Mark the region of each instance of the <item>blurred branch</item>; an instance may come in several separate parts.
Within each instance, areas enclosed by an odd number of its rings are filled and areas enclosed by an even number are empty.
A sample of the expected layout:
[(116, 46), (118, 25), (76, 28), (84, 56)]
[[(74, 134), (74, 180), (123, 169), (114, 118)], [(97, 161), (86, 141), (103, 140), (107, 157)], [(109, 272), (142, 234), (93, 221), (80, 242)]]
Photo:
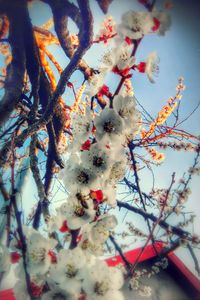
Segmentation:
[(200, 268), (198, 260), (195, 254), (193, 249), (190, 244), (189, 242), (187, 245), (187, 247), (193, 259), (195, 267), (196, 273), (197, 271), (198, 276), (200, 276)]
[(158, 221), (158, 217), (157, 217), (151, 213), (146, 212), (143, 210), (133, 206), (127, 203), (121, 202), (122, 201), (117, 201), (117, 203), (118, 207), (123, 208), (125, 208), (137, 214), (142, 216), (145, 220), (147, 218), (152, 221), (155, 222), (158, 222), (159, 227), (160, 226), (166, 230), (173, 233), (174, 234), (181, 237), (182, 238), (191, 241), (193, 240), (191, 234), (188, 232), (180, 228), (171, 225), (165, 221), (161, 220)]
[(107, 14), (109, 6), (113, 0), (96, 0), (99, 6), (105, 15), (106, 14)]
[[(17, 191), (15, 185), (15, 164), (16, 156), (15, 152), (14, 135), (13, 135), (11, 147), (11, 190), (10, 203), (14, 210), (15, 219), (17, 224), (17, 231), (19, 238), (21, 246), (22, 255), (24, 272), (25, 274), (25, 279), (27, 291), (29, 295), (31, 300), (34, 300), (34, 297), (32, 297), (31, 284), (30, 276), (27, 269), (27, 265), (26, 250), (27, 250), (26, 239), (23, 232), (22, 223), (21, 219), (22, 213), (18, 209), (16, 197), (16, 193)], [(10, 231), (10, 223), (8, 226), (8, 241), (9, 243)], [(10, 209), (8, 213), (9, 215), (10, 213)]]
[(36, 147), (37, 137), (35, 133), (32, 137), (30, 147), (30, 162), (31, 170), (33, 174), (34, 179), (37, 187), (39, 199), (38, 210), (37, 208), (33, 223), (33, 227), (37, 230), (40, 224), (40, 220), (41, 212), (43, 213), (45, 221), (46, 220), (47, 220), (49, 216), (48, 205), (48, 200), (45, 192), (43, 183), (41, 179), (39, 170), (38, 165), (38, 159), (36, 155)]
[(126, 259), (125, 255), (124, 255), (122, 250), (112, 235), (110, 233), (109, 238), (110, 240), (114, 246), (117, 252), (118, 252), (122, 259), (124, 263), (128, 273), (130, 272), (131, 268), (131, 263)]
[[(44, 1), (47, 2), (50, 6), (52, 10), (55, 28), (60, 44), (64, 51), (67, 57), (70, 59), (72, 58), (75, 52), (73, 45), (70, 38), (69, 32), (67, 26), (68, 21), (68, 17), (70, 17), (75, 23), (79, 29), (80, 30), (82, 26), (82, 21), (80, 12), (77, 6), (74, 4), (66, 0), (61, 1), (63, 2), (52, 0), (48, 0)], [(92, 70), (86, 63), (82, 58), (78, 64), (78, 69), (82, 71), (86, 79), (90, 76), (91, 76), (93, 72)]]
[(24, 31), (27, 25), (27, 14), (26, 1), (20, 1), (19, 3), (13, 2), (5, 5), (5, 12), (9, 19), (9, 42), (11, 47), (12, 55), (12, 59), (11, 63), (7, 66), (7, 74), (4, 87), (5, 89), (5, 93), (0, 103), (0, 128), (6, 122), (12, 112), (19, 101), (23, 86), (25, 70), (25, 58), (24, 35)]
[[(145, 203), (143, 197), (143, 193), (141, 191), (137, 169), (137, 162), (136, 162), (132, 147), (129, 144), (129, 148), (131, 159), (134, 172), (135, 181), (137, 190), (137, 192), (139, 195), (140, 201), (145, 212), (146, 212), (146, 208)], [(148, 218), (144, 219), (146, 220), (149, 231), (150, 234), (151, 232), (151, 226)], [(155, 251), (157, 254), (157, 250), (155, 246), (154, 248), (154, 242), (155, 242), (153, 234), (151, 234), (152, 243)]]
[(9, 201), (10, 199), (9, 195), (7, 191), (3, 182), (2, 176), (0, 174), (0, 191), (5, 201)]
[(155, 222), (153, 224), (152, 229), (151, 229), (148, 237), (146, 241), (144, 246), (142, 248), (134, 263), (131, 268), (131, 272), (133, 272), (136, 267), (138, 262), (139, 262), (140, 258), (147, 246), (150, 240), (154, 241), (152, 239), (155, 229), (160, 222), (162, 218), (164, 210), (165, 207), (170, 193), (172, 187), (174, 183), (175, 173), (173, 173), (172, 176), (171, 183), (166, 193), (163, 205), (160, 211), (159, 216)]

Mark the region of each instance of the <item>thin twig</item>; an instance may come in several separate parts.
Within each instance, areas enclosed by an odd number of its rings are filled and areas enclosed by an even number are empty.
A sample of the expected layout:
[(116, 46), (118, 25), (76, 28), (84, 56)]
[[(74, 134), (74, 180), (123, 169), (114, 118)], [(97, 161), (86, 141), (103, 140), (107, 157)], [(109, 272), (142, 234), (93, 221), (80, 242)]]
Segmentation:
[[(168, 231), (169, 231), (178, 236), (189, 241), (193, 241), (192, 234), (178, 227), (171, 225), (165, 221), (161, 220), (160, 220), (158, 224), (161, 227)], [(151, 213), (148, 213), (143, 210), (131, 205), (130, 204), (119, 201), (117, 201), (117, 203), (118, 207), (127, 209), (137, 214), (142, 216), (145, 220), (147, 218), (154, 222), (157, 222), (158, 218), (159, 217), (157, 217)], [(200, 243), (200, 239), (198, 242)]]
[(130, 272), (131, 268), (131, 263), (126, 259), (125, 255), (124, 255), (122, 250), (112, 235), (110, 233), (109, 237), (110, 241), (111, 241), (115, 248), (119, 253), (124, 263), (128, 273)]
[(195, 254), (193, 249), (190, 244), (189, 242), (187, 245), (187, 247), (193, 259), (195, 267), (195, 269), (197, 272), (198, 276), (200, 276), (200, 268), (198, 260)]
[(174, 182), (175, 173), (173, 173), (171, 183), (167, 191), (163, 205), (160, 212), (159, 216), (156, 221), (153, 225), (153, 226), (147, 239), (144, 246), (139, 253), (137, 258), (133, 265), (132, 264), (131, 271), (133, 272), (136, 266), (139, 261), (141, 256), (146, 248), (146, 247), (151, 239), (152, 239), (155, 229), (160, 222), (163, 215), (164, 209), (168, 199), (170, 191)]

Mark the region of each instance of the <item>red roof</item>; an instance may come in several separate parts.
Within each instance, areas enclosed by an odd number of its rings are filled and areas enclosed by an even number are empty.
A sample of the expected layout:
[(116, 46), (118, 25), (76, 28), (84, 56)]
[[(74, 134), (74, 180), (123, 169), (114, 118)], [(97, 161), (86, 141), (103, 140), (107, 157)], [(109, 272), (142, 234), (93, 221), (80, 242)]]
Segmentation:
[(13, 289), (6, 289), (8, 290), (0, 291), (0, 300), (16, 300), (16, 299), (12, 290)]
[[(158, 242), (154, 244), (154, 247), (151, 245), (146, 246), (142, 253), (142, 254), (139, 259), (138, 262), (141, 262), (154, 257), (155, 256), (163, 249), (163, 244), (162, 242)], [(131, 250), (124, 253), (125, 256), (130, 263), (134, 263), (139, 256), (141, 252), (141, 248), (136, 248), (138, 249)], [(117, 255), (117, 256), (107, 259), (106, 260), (109, 266), (115, 266), (119, 264), (119, 263), (123, 263), (123, 261), (120, 255)], [(156, 248), (157, 252), (155, 250)]]

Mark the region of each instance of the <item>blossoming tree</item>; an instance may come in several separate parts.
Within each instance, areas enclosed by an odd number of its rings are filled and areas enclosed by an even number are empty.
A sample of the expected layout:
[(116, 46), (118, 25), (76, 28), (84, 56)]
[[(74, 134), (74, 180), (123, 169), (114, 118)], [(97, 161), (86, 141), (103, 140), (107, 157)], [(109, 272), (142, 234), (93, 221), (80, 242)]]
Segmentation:
[[(179, 79), (175, 95), (170, 98), (154, 118), (149, 114), (136, 97), (138, 88), (134, 84), (134, 74), (139, 73), (153, 84), (158, 70), (159, 59), (156, 52), (152, 52), (142, 61), (138, 61), (137, 54), (144, 38), (148, 35), (164, 36), (170, 28), (171, 22), (166, 10), (171, 4), (166, 4), (162, 11), (158, 11), (154, 0), (140, 0), (141, 11), (129, 11), (123, 15), (120, 23), (116, 25), (112, 17), (106, 16), (98, 34), (93, 37), (93, 14), (88, 0), (73, 2), (66, 0), (42, 0), (52, 11), (52, 18), (40, 27), (32, 25), (28, 9), (33, 1), (22, 0), (18, 1), (0, 1), (1, 22), (0, 27), (0, 51), (5, 60), (1, 70), (2, 99), (0, 103), (0, 135), (1, 139), (0, 160), (1, 173), (0, 184), (1, 199), (0, 266), (0, 279), (14, 267), (17, 279), (14, 289), (15, 297), (20, 300), (27, 299), (124, 299), (121, 289), (125, 279), (130, 281), (130, 288), (148, 294), (150, 290), (141, 288), (136, 271), (138, 261), (150, 242), (155, 249), (158, 241), (164, 245), (151, 275), (166, 264), (166, 255), (184, 243), (194, 257), (193, 248), (198, 246), (200, 241), (187, 227), (193, 220), (193, 213), (184, 218), (184, 203), (190, 195), (189, 185), (194, 174), (199, 172), (198, 161), (200, 148), (198, 137), (180, 127), (181, 121), (179, 115), (180, 102), (184, 88), (183, 78)], [(168, 148), (174, 151), (180, 150), (193, 151), (195, 161), (180, 183), (173, 172), (168, 188), (152, 188), (148, 193), (143, 190), (141, 172), (142, 168), (162, 168), (162, 163), (165, 157), (161, 151)], [(132, 222), (127, 222), (122, 231), (115, 230), (121, 208), (144, 218), (147, 233), (134, 226)], [(129, 262), (123, 252), (122, 241), (123, 237), (131, 239), (137, 238), (143, 240), (143, 247), (134, 263)], [(39, 195), (28, 215), (24, 213), (23, 206), (30, 200), (22, 196), (25, 179), (31, 176), (34, 180)], [(92, 68), (83, 57), (90, 47), (105, 45), (99, 68)], [(119, 252), (123, 262), (123, 267), (110, 267), (103, 259), (105, 252), (114, 255), (115, 251)], [(66, 67), (62, 69), (55, 55), (51, 53), (49, 45), (56, 45), (62, 48), (66, 57)], [(105, 14), (109, 11), (110, 0), (96, 0), (100, 8)], [(81, 73), (83, 79), (76, 85), (71, 79), (75, 71)], [(77, 35), (68, 26), (69, 20), (74, 22), (78, 29)], [(51, 195), (60, 191), (64, 194), (64, 200)], [(169, 220), (171, 215), (176, 215), (176, 223), (171, 224)], [(155, 234), (160, 226), (163, 231), (159, 236)], [(111, 86), (109, 79), (110, 74), (114, 75)], [(199, 271), (198, 263), (194, 258), (196, 269)], [(166, 122), (170, 117), (171, 121), (170, 127)], [(27, 175), (30, 168), (32, 175)]]

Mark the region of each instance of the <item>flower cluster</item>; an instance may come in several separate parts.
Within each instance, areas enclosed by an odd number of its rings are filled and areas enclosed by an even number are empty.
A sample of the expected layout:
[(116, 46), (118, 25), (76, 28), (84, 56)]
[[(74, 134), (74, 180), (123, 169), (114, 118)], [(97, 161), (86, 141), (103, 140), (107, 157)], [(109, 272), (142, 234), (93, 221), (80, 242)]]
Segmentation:
[(159, 153), (155, 148), (152, 148), (146, 147), (146, 149), (151, 156), (153, 160), (158, 161), (156, 162), (160, 162), (163, 161), (165, 157), (163, 153)]
[(90, 96), (94, 96), (98, 94), (103, 85), (106, 74), (111, 71), (123, 77), (127, 77), (131, 76), (130, 71), (131, 69), (135, 69), (141, 72), (145, 72), (152, 83), (154, 82), (153, 75), (158, 73), (158, 64), (159, 60), (157, 54), (154, 52), (150, 53), (145, 62), (141, 62), (134, 66), (135, 58), (132, 54), (134, 50), (133, 41), (141, 38), (145, 35), (151, 33), (155, 33), (163, 36), (170, 26), (170, 17), (165, 13), (154, 10), (153, 12), (139, 12), (129, 11), (122, 16), (122, 23), (118, 25), (115, 33), (115, 27), (112, 22), (112, 18), (108, 17), (103, 23), (103, 27), (97, 38), (97, 42), (102, 41), (106, 44), (109, 39), (114, 38), (116, 46), (109, 51), (106, 52), (101, 60), (102, 64), (97, 73), (94, 73), (89, 79), (89, 87), (88, 92)]
[[(115, 184), (124, 177), (127, 163), (127, 159), (124, 147), (127, 143), (129, 139), (134, 137), (138, 130), (139, 125), (140, 115), (136, 108), (136, 103), (134, 97), (118, 95), (113, 98), (113, 108), (106, 108), (94, 116), (88, 109), (85, 113), (80, 112), (72, 118), (72, 131), (74, 139), (71, 145), (72, 152), (66, 164), (66, 166), (60, 173), (60, 177), (63, 181), (66, 187), (71, 193), (67, 201), (69, 204), (66, 210), (71, 211), (73, 206), (78, 216), (76, 209), (80, 206), (81, 212), (79, 217), (85, 220), (86, 217), (84, 212), (90, 215), (89, 211), (94, 205), (94, 191), (102, 190), (102, 200), (96, 198), (95, 200), (102, 202), (106, 201), (111, 206), (115, 206)], [(81, 199), (86, 196), (87, 198), (84, 208)], [(93, 191), (93, 200), (90, 192)], [(118, 155), (120, 160), (115, 160)]]
[(113, 16), (111, 16), (106, 17), (106, 18), (101, 25), (101, 26), (100, 30), (96, 37), (96, 40), (94, 42), (98, 43), (99, 42), (104, 42), (102, 43), (107, 44), (111, 38), (112, 39), (116, 34), (116, 26), (114, 21), (112, 17)]
[(168, 265), (168, 260), (167, 258), (163, 258), (160, 260), (155, 262), (153, 266), (151, 268), (145, 269), (137, 270), (134, 272), (134, 276), (130, 279), (129, 284), (129, 288), (135, 290), (137, 290), (139, 294), (140, 295), (144, 297), (150, 297), (151, 295), (152, 290), (150, 286), (143, 285), (142, 283), (142, 279), (147, 278), (149, 278), (156, 274), (158, 274), (162, 269), (166, 269)]
[(135, 40), (140, 39), (145, 35), (153, 33), (155, 33), (159, 35), (164, 35), (165, 33), (169, 28), (171, 23), (170, 18), (167, 14), (155, 10), (150, 13), (148, 12), (140, 12), (130, 11), (126, 13), (122, 16), (122, 23), (119, 25), (118, 30), (121, 35), (125, 38), (128, 37)]
[(182, 151), (180, 150), (189, 151), (198, 151), (198, 146), (194, 145), (190, 143), (180, 142), (170, 142), (166, 143), (162, 141), (158, 141), (157, 144), (160, 148), (165, 149), (169, 147), (177, 151)]
[[(145, 143), (148, 139), (155, 131), (159, 126), (163, 125), (166, 121), (171, 115), (174, 111), (178, 105), (179, 101), (181, 98), (181, 92), (184, 90), (185, 86), (184, 87), (182, 81), (183, 81), (182, 77), (179, 81), (178, 88), (176, 88), (177, 91), (174, 97), (172, 97), (167, 100), (167, 104), (162, 107), (154, 121), (149, 124), (149, 130), (144, 130), (146, 129), (142, 128), (141, 133), (141, 137), (144, 141), (142, 142)], [(174, 134), (173, 129), (169, 130), (167, 128), (165, 134), (161, 134), (160, 137), (161, 138), (167, 134)], [(184, 134), (180, 133), (177, 133), (177, 135), (184, 136)]]
[(179, 214), (179, 210), (180, 208), (176, 206), (172, 205), (172, 200), (173, 200), (171, 192), (169, 195), (167, 189), (154, 189), (150, 194), (155, 200), (156, 198), (158, 208), (161, 210), (163, 210), (164, 213), (169, 214), (167, 213), (176, 212), (174, 213)]
[[(140, 130), (141, 120), (140, 114), (136, 107), (136, 100), (134, 96), (130, 79), (134, 70), (146, 73), (150, 81), (154, 83), (153, 74), (158, 73), (158, 58), (156, 52), (150, 53), (145, 63), (136, 64), (136, 59), (134, 55), (134, 40), (142, 38), (144, 34), (155, 33), (163, 35), (169, 26), (169, 19), (162, 13), (155, 11), (147, 13), (140, 13), (130, 12), (124, 15), (121, 22), (116, 31), (111, 18), (106, 19), (100, 33), (97, 37), (97, 41), (106, 43), (109, 39), (114, 38), (116, 44), (111, 50), (106, 52), (101, 59), (101, 66), (88, 78), (87, 87), (84, 83), (76, 94), (72, 84), (68, 83), (69, 87), (73, 89), (75, 97), (75, 102), (70, 111), (68, 127), (71, 135), (71, 143), (66, 147), (67, 153), (65, 167), (59, 174), (59, 179), (63, 181), (64, 185), (68, 192), (68, 196), (56, 210), (56, 214), (48, 219), (48, 229), (50, 234), (57, 232), (62, 235), (66, 232), (79, 232), (76, 241), (77, 247), (73, 249), (60, 249), (42, 238), (38, 242), (38, 235), (34, 233), (31, 240), (27, 239), (27, 265), (30, 272), (32, 283), (41, 289), (47, 283), (49, 290), (44, 294), (43, 299), (52, 299), (59, 298), (66, 299), (77, 298), (82, 294), (88, 299), (124, 299), (119, 290), (123, 284), (122, 272), (115, 268), (108, 268), (106, 264), (98, 259), (104, 252), (104, 245), (110, 233), (117, 226), (117, 221), (115, 217), (106, 213), (101, 215), (100, 210), (105, 204), (109, 207), (116, 207), (116, 184), (124, 178), (127, 169), (128, 157), (126, 152), (127, 146)], [(113, 95), (105, 83), (106, 75), (110, 72), (116, 74), (124, 83), (124, 87)], [(81, 101), (83, 91), (91, 101), (91, 108), (85, 107)], [(105, 104), (100, 107), (95, 106), (93, 102), (95, 98), (103, 98)], [(141, 232), (135, 228), (132, 228), (136, 235), (141, 236)], [(39, 272), (34, 271), (37, 264), (40, 264)], [(37, 247), (33, 245), (31, 241), (37, 240)], [(61, 142), (59, 147), (63, 148)], [(150, 154), (155, 157), (154, 153)]]
[(189, 169), (189, 173), (193, 175), (196, 174), (196, 175), (200, 175), (200, 167), (192, 167)]
[[(116, 43), (117, 43), (115, 47), (109, 50), (102, 56), (101, 61), (101, 65), (97, 73), (94, 73), (89, 79), (89, 88), (85, 90), (91, 97), (97, 95), (101, 90), (104, 85), (105, 78), (108, 73), (112, 72), (122, 77), (128, 78), (131, 76), (130, 71), (134, 66), (135, 61), (135, 57), (133, 56), (132, 55), (133, 47), (132, 43), (128, 45), (125, 41), (117, 40), (116, 39)], [(120, 48), (118, 44), (118, 43), (120, 43)], [(109, 94), (106, 95), (109, 96)]]
[(146, 233), (145, 235), (144, 232), (143, 232), (138, 228), (137, 228), (130, 222), (126, 222), (127, 226), (128, 224), (128, 229), (130, 233), (131, 233), (135, 236), (142, 237), (146, 237)]
[(186, 188), (181, 191), (177, 191), (178, 203), (182, 204), (186, 202), (187, 201), (189, 196), (191, 193), (191, 192), (190, 188)]
[[(123, 284), (123, 277), (122, 273), (119, 269), (108, 267), (106, 263), (98, 259), (98, 256), (103, 254), (103, 246), (109, 235), (109, 231), (113, 229), (117, 225), (117, 221), (115, 217), (110, 215), (101, 216), (96, 222), (89, 224), (83, 228), (80, 234), (80, 241), (77, 247), (73, 250), (67, 249), (57, 250), (56, 246), (57, 242), (53, 239), (46, 239), (37, 231), (25, 228), (27, 249), (26, 254), (26, 260), (27, 270), (30, 276), (31, 284), (30, 288), (34, 296), (39, 296), (43, 295), (41, 299), (78, 299), (81, 294), (84, 294), (85, 299), (116, 299), (123, 300), (124, 298), (119, 290)], [(25, 284), (25, 275), (21, 258), (16, 269), (16, 274), (21, 274), (21, 279), (17, 281), (14, 287), (14, 292), (17, 298), (21, 300), (25, 300), (29, 299)], [(1, 264), (1, 271), (5, 272), (10, 265), (6, 262), (11, 258), (5, 250), (0, 260)], [(17, 250), (19, 254), (22, 250), (19, 246), (15, 245)], [(48, 287), (47, 292), (44, 293), (46, 284)], [(63, 207), (63, 213), (65, 211)]]

